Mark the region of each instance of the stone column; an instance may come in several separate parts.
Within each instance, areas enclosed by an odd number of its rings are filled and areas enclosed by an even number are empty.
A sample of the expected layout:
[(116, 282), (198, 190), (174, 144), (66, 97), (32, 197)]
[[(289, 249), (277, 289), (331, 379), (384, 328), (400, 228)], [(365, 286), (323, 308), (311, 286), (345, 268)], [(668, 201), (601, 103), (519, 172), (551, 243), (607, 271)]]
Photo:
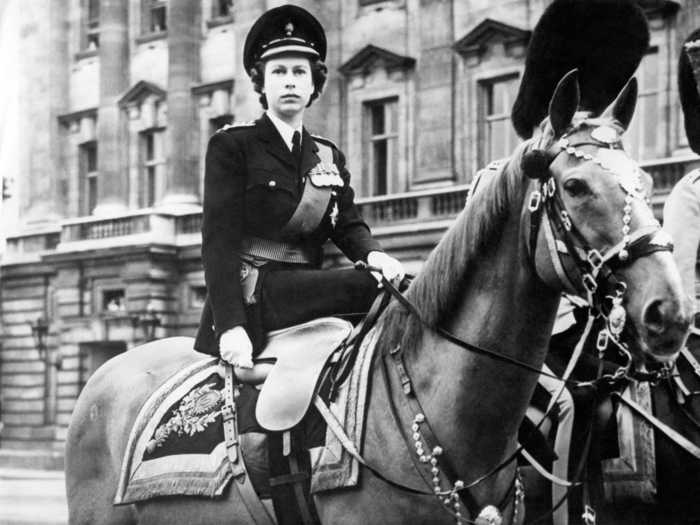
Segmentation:
[(19, 166), (16, 184), (20, 189), (20, 214), (22, 227), (30, 229), (52, 227), (62, 215), (62, 207), (67, 197), (59, 193), (61, 186), (59, 179), (62, 175), (58, 115), (66, 110), (69, 63), (67, 53), (67, 10), (60, 0), (51, 1), (24, 4), (18, 9), (19, 27), (19, 44), (17, 48), (21, 54), (19, 62), (19, 114), (22, 120), (18, 131), (20, 135)]
[(190, 0), (170, 0), (168, 4), (167, 24), (168, 28), (168, 47), (169, 51), (167, 99), (168, 111), (166, 135), (166, 153), (167, 157), (164, 198), (158, 205), (175, 211), (198, 203), (198, 164), (199, 148), (196, 103), (191, 92), (191, 86), (199, 81), (199, 56), (201, 36), (201, 2), (194, 2)]
[(128, 8), (129, 3), (122, 0), (100, 0), (100, 101), (98, 111), (98, 201), (93, 215), (113, 215), (126, 212), (128, 184), (125, 156), (127, 135), (126, 130), (126, 117), (117, 104), (118, 99), (129, 87)]
[(269, 0), (263, 3), (258, 0), (239, 0), (234, 3), (234, 28), (236, 47), (233, 51), (235, 65), (233, 106), (235, 110), (235, 121), (248, 121), (258, 118), (262, 112), (258, 93), (254, 92), (251, 82), (243, 66), (243, 49), (245, 40), (249, 30), (258, 17), (268, 9), (267, 4), (270, 8), (274, 7)]

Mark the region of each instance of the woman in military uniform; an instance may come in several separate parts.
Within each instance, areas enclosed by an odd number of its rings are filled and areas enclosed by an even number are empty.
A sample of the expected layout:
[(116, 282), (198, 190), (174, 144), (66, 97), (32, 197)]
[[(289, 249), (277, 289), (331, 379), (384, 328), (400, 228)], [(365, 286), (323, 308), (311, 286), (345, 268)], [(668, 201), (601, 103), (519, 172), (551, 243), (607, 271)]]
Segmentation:
[(324, 316), (366, 312), (377, 293), (377, 282), (368, 274), (351, 269), (321, 270), (323, 243), (330, 238), (351, 261), (367, 261), (389, 279), (403, 278), (402, 264), (382, 251), (357, 210), (343, 153), (329, 140), (310, 134), (302, 124), (305, 109), (320, 95), (326, 78), (324, 29), (310, 13), (296, 6), (287, 5), (265, 12), (251, 28), (244, 46), (244, 63), (266, 112), (259, 119), (248, 124), (227, 126), (212, 135), (206, 152), (202, 236), (202, 257), (208, 294), (194, 348), (221, 357), (234, 365), (252, 367), (252, 354), (264, 345), (266, 332)]

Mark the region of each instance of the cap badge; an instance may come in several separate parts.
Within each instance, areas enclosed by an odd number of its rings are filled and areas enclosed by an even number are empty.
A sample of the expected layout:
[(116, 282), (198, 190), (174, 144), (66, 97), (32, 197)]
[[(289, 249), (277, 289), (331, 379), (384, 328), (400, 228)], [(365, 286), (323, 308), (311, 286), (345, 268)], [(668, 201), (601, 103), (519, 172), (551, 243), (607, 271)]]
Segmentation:
[(613, 128), (609, 126), (600, 126), (592, 130), (591, 137), (597, 141), (607, 144), (614, 144), (620, 141), (619, 133)]
[(285, 32), (287, 37), (291, 37), (294, 30), (294, 25), (290, 22), (288, 22), (285, 27)]

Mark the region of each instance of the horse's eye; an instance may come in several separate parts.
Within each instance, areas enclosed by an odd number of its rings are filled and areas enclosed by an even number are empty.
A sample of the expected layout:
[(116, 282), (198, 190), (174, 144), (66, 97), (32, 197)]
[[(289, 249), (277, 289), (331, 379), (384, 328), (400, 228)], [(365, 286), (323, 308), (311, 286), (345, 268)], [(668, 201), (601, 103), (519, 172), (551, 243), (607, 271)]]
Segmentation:
[(586, 182), (580, 179), (573, 178), (566, 181), (563, 186), (565, 191), (572, 197), (581, 197), (586, 195), (590, 193), (590, 190)]

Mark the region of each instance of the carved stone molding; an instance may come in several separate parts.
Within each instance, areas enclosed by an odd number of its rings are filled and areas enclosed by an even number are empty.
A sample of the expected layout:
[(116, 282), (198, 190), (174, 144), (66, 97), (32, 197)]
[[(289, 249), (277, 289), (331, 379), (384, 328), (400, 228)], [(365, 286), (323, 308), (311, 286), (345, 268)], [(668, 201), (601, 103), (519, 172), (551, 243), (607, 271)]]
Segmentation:
[(460, 39), (453, 46), (456, 52), (468, 59), (479, 61), (489, 47), (497, 43), (502, 43), (504, 47), (505, 53), (509, 56), (515, 56), (514, 50), (524, 50), (530, 38), (531, 31), (522, 29), (490, 18), (486, 18)]

